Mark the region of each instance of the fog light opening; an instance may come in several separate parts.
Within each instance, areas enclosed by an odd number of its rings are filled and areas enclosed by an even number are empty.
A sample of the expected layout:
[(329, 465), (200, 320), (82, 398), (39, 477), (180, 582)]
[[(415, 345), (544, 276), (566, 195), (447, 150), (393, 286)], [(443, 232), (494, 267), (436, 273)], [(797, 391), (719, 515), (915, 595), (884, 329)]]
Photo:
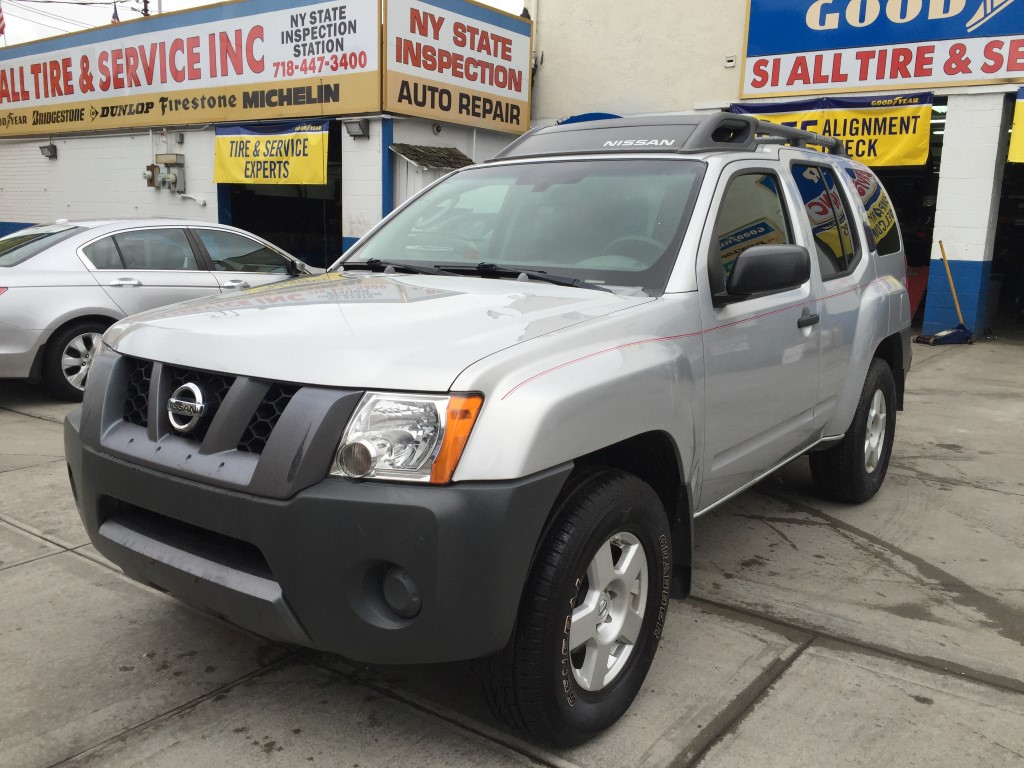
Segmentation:
[(397, 566), (391, 566), (384, 575), (381, 584), (385, 601), (390, 609), (394, 611), (400, 618), (409, 619), (418, 615), (422, 606), (420, 593), (417, 585), (408, 572)]

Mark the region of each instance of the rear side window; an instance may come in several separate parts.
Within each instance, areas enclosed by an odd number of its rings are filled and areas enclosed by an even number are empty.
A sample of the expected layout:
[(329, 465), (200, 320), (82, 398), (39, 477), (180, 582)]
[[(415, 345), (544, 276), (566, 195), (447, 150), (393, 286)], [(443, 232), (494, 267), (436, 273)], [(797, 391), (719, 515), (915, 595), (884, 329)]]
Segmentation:
[(83, 253), (95, 269), (101, 270), (112, 269), (118, 270), (125, 269), (112, 237), (106, 237), (83, 248)]
[(739, 254), (755, 245), (792, 243), (793, 241), (781, 197), (779, 181), (775, 175), (758, 172), (738, 175), (730, 180), (717, 217), (708, 263), (709, 278), (714, 293), (725, 291), (725, 284)]
[(183, 229), (155, 229), (124, 232), (114, 235), (113, 239), (127, 270), (158, 270), (171, 271), (199, 269), (193, 250)]
[(793, 171), (807, 215), (811, 224), (821, 274), (824, 280), (851, 270), (856, 261), (857, 253), (851, 226), (851, 215), (839, 187), (838, 180), (832, 169), (820, 166), (794, 165)]
[(846, 168), (846, 172), (852, 181), (866, 212), (869, 225), (876, 241), (878, 254), (889, 255), (899, 252), (901, 248), (900, 236), (895, 211), (890, 199), (875, 174), (866, 169), (854, 168)]

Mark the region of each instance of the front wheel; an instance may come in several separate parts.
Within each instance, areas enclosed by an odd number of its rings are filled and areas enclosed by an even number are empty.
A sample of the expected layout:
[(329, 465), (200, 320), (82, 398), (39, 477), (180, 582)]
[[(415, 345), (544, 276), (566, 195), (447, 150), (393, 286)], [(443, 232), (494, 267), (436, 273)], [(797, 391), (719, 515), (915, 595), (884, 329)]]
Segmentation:
[(560, 499), (554, 524), (543, 543), (524, 592), (516, 629), (509, 646), (503, 653), (487, 661), (483, 669), (485, 693), (494, 712), (512, 726), (540, 740), (563, 747), (581, 743), (615, 723), (629, 707), (645, 679), (663, 631), (668, 603), (672, 568), (670, 530), (663, 506), (651, 487), (631, 474), (609, 469), (587, 469), (574, 477)]
[(843, 440), (829, 450), (810, 453), (810, 467), (813, 480), (818, 491), (827, 498), (850, 503), (860, 503), (868, 500), (879, 490), (886, 475), (895, 434), (896, 404), (896, 392), (892, 371), (883, 360), (875, 358), (870, 365), (852, 424)]

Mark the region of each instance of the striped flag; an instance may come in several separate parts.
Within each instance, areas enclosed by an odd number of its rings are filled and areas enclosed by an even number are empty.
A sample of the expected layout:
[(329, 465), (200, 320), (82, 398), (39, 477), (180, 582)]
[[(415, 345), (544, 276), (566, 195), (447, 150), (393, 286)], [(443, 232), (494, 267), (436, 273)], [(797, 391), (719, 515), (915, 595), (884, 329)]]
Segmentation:
[(2, 5), (0, 5), (0, 35), (5, 34), (6, 23), (3, 14)]
[(116, 24), (120, 22), (116, 3), (115, 3), (112, 17), (111, 22), (112, 24)]

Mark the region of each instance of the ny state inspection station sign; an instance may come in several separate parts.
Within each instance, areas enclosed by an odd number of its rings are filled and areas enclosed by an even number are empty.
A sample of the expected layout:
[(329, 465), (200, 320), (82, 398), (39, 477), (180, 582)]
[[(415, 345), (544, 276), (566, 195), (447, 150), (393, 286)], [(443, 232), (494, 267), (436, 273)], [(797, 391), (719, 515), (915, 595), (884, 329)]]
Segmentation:
[(828, 93), (860, 92), (1024, 81), (1024, 0), (749, 0), (748, 22), (742, 98)]

